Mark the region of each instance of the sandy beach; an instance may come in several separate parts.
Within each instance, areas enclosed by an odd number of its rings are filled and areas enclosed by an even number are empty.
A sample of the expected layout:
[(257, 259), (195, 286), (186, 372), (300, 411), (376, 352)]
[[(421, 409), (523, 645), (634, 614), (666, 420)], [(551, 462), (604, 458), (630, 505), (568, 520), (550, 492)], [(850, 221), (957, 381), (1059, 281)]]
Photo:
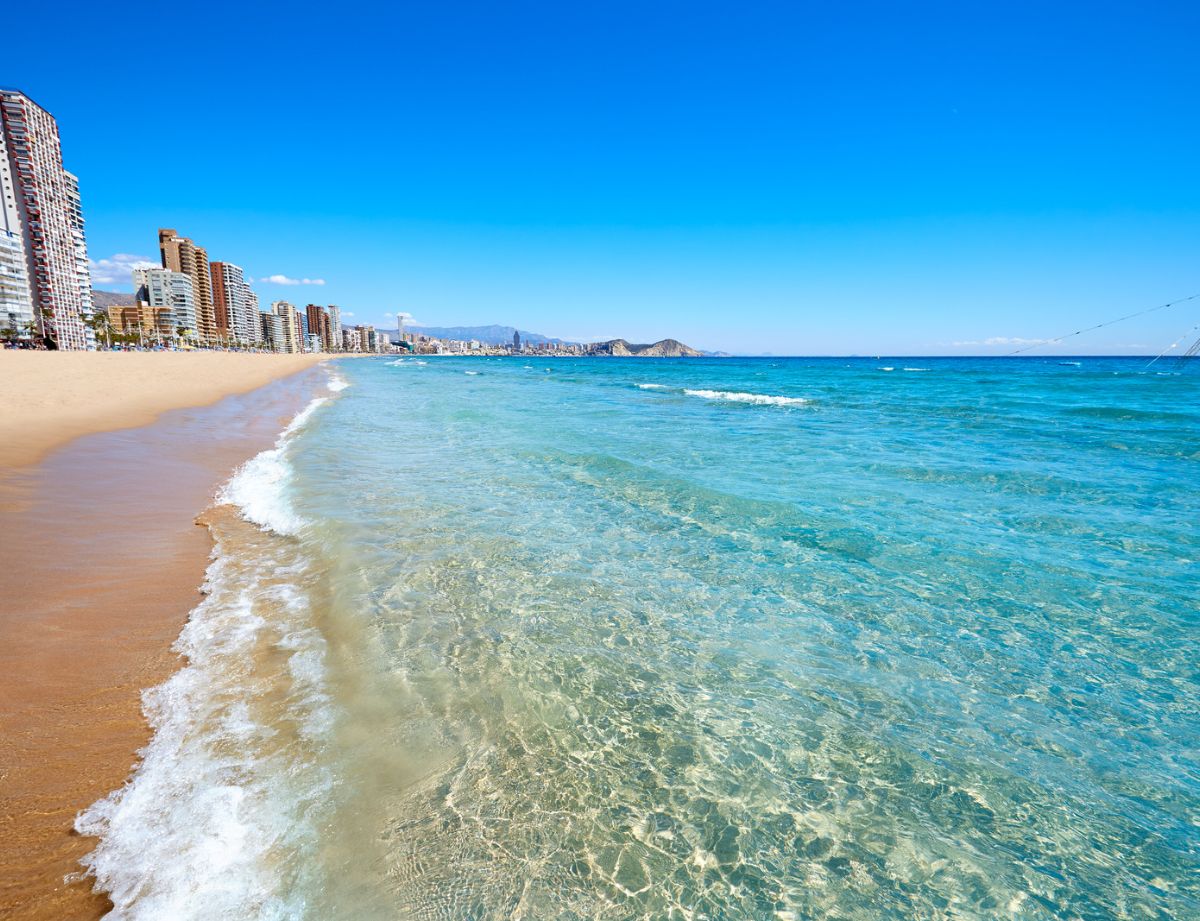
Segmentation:
[(84, 434), (147, 425), (163, 412), (175, 408), (208, 405), (228, 395), (248, 392), (328, 358), (320, 354), (279, 355), (218, 352), (45, 352), (0, 350), (0, 392), (5, 393), (5, 404), (0, 416), (0, 468), (34, 463), (52, 449)]
[(148, 734), (140, 709), (140, 691), (165, 679), (179, 664), (170, 647), (196, 601), (211, 547), (208, 533), (196, 520), (233, 467), (271, 444), (284, 424), (323, 385), (324, 374), (310, 367), (320, 356), (189, 354), (0, 353), (0, 381), (8, 396), (0, 423), (0, 483), (8, 500), (0, 508), (0, 529), (6, 566), (0, 568), (0, 875), (0, 919), (94, 919), (108, 909), (107, 899), (91, 894), (89, 882), (63, 882), (93, 844), (71, 830), (76, 813), (123, 782)]

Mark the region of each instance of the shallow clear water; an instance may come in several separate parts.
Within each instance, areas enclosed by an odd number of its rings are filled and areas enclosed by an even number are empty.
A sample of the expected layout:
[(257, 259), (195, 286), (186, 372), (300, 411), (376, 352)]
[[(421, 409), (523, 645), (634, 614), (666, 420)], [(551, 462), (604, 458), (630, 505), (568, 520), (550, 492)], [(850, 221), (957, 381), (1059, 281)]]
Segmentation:
[[(214, 526), (229, 568), (200, 621), (255, 637), (231, 648), (245, 663), (193, 659), (185, 719), (158, 731), (163, 765), (145, 767), (128, 790), (93, 810), (91, 830), (105, 834), (93, 865), (127, 917), (150, 917), (150, 904), (231, 905), (245, 916), (291, 918), (1200, 918), (1200, 678), (1195, 579), (1200, 552), (1200, 374), (1141, 373), (1146, 360), (754, 360), (442, 359), (343, 361), (337, 371), (348, 383), (225, 494), (266, 532)], [(170, 872), (170, 854), (235, 855), (189, 874)], [(170, 853), (139, 861), (134, 843), (158, 835)]]

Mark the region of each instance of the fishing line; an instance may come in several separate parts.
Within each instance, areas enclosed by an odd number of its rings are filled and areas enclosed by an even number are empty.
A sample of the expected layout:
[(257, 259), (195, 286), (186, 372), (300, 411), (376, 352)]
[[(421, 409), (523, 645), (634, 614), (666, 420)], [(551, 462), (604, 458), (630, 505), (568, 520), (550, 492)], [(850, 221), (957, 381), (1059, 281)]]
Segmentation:
[[(1196, 324), (1188, 330), (1176, 340), (1169, 345), (1146, 365), (1144, 370), (1148, 369), (1171, 350), (1175, 348), (1185, 339), (1200, 328), (1200, 324)], [(1189, 350), (1189, 355), (1181, 356), (1186, 358), (1192, 353), (1196, 346)]]
[(1008, 357), (1022, 353), (1044, 345), (1056, 344), (1068, 339), (1133, 318), (1141, 316), (1179, 304), (1200, 298), (1200, 291), (1189, 296), (1138, 311), (1048, 340), (1034, 343), (1008, 353), (1003, 357)]

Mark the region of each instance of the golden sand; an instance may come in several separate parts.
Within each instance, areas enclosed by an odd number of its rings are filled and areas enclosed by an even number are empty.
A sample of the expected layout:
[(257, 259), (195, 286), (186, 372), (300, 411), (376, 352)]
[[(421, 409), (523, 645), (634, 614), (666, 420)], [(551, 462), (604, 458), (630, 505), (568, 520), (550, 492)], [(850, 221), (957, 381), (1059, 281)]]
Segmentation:
[[(163, 680), (179, 665), (170, 648), (196, 600), (212, 543), (195, 519), (236, 464), (267, 447), (325, 378), (313, 370), (207, 406), (165, 413), (154, 425), (90, 435), (52, 453), (38, 465), (6, 472), (1, 485), (21, 498), (0, 508), (0, 740), (0, 919), (92, 919), (108, 909), (107, 899), (92, 894), (88, 882), (64, 882), (93, 843), (72, 832), (76, 813), (124, 782), (148, 733), (140, 712), (140, 691)], [(94, 408), (111, 406), (112, 393), (88, 394), (90, 388), (126, 394), (155, 382), (162, 391), (104, 426), (133, 425), (168, 408), (167, 393), (178, 402), (213, 402), (225, 391), (244, 389), (310, 362), (235, 355), (9, 355), (0, 356), (0, 387), (19, 379), (24, 398), (56, 415), (57, 426), (42, 426), (35, 443), (42, 452), (82, 426), (102, 427), (60, 407), (69, 393)], [(4, 432), (21, 431), (5, 408)], [(6, 458), (36, 456), (8, 450)]]
[(216, 352), (48, 352), (0, 350), (0, 394), (5, 395), (0, 409), (0, 468), (33, 463), (51, 450), (83, 434), (146, 425), (168, 409), (207, 405), (231, 394), (244, 393), (328, 358), (319, 354), (280, 355)]

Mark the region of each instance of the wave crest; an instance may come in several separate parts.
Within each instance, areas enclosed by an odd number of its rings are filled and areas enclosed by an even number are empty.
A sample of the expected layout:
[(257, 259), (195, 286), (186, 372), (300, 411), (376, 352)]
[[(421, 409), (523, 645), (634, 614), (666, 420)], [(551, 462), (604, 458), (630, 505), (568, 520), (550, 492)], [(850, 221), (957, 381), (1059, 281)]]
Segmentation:
[(701, 389), (684, 389), (685, 394), (711, 400), (725, 401), (761, 405), (799, 405), (806, 404), (811, 401), (805, 398), (741, 392), (709, 390)]

